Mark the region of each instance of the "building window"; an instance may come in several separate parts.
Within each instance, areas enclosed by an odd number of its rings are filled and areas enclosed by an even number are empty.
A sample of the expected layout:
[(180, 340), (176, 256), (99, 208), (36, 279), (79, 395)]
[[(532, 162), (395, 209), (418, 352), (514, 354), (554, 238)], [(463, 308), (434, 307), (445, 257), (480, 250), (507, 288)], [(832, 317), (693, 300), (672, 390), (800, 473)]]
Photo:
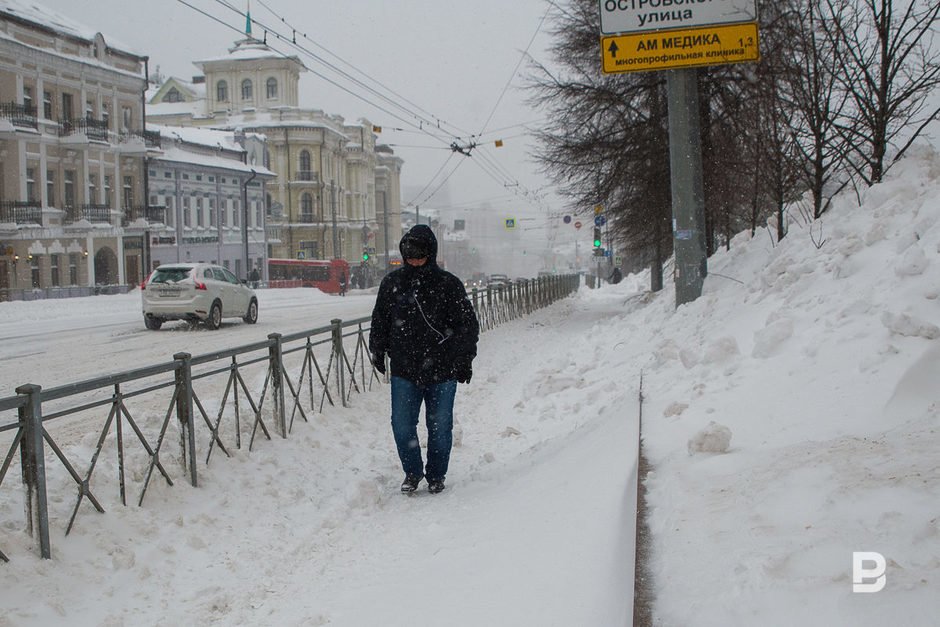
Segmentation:
[(223, 201), (220, 205), (219, 216), (220, 226), (225, 227), (228, 225), (228, 205), (227, 201)]
[(311, 156), (310, 152), (306, 150), (302, 150), (300, 154), (300, 173), (299, 179), (308, 181), (312, 180), (311, 173)]
[(261, 227), (263, 218), (262, 213), (262, 203), (259, 201), (255, 201), (255, 227)]
[(47, 206), (51, 207), (55, 206), (55, 172), (52, 170), (47, 170), (47, 178), (46, 182), (47, 186)]
[(59, 269), (59, 255), (53, 253), (50, 257), (50, 262), (51, 284), (54, 288), (60, 286)]
[(35, 113), (33, 108), (34, 106), (32, 92), (32, 87), (23, 86), (23, 104), (26, 111), (28, 115), (34, 115)]
[(184, 227), (191, 227), (191, 216), (190, 197), (187, 196), (183, 198), (183, 223)]
[(164, 178), (171, 179), (172, 177), (172, 172), (166, 171), (168, 172), (164, 172)]
[(31, 255), (29, 260), (31, 268), (31, 283), (33, 288), (41, 288), (41, 280), (39, 263), (40, 255)]
[(244, 79), (241, 84), (241, 92), (242, 100), (253, 100), (253, 85), (251, 79)]
[(112, 191), (113, 187), (112, 182), (112, 175), (105, 175), (104, 180), (104, 205), (109, 208), (112, 206)]
[(133, 177), (129, 176), (123, 176), (123, 205), (126, 210), (133, 207), (134, 200), (133, 189)]
[(195, 180), (198, 181), (202, 181), (204, 175), (198, 174), (195, 176)]
[(179, 91), (174, 87), (172, 87), (163, 98), (162, 101), (168, 103), (175, 103), (182, 102), (182, 97)]
[(71, 208), (75, 206), (75, 182), (76, 172), (73, 170), (66, 170), (64, 173), (64, 200), (65, 208)]
[(79, 253), (73, 253), (69, 255), (69, 285), (78, 285), (78, 273)]
[(53, 107), (52, 94), (48, 91), (43, 91), (43, 114), (45, 119), (49, 120), (53, 119)]
[(221, 80), (217, 82), (217, 94), (216, 98), (218, 102), (227, 102), (229, 98), (228, 94), (228, 90), (227, 81)]
[(87, 199), (89, 204), (94, 204), (98, 202), (97, 191), (98, 175), (93, 173), (89, 173), (88, 178), (88, 194)]
[(197, 227), (204, 227), (203, 209), (203, 205), (202, 198), (196, 198), (196, 215)]
[(93, 102), (90, 100), (86, 100), (85, 117), (87, 119), (94, 119), (94, 111)]
[(266, 84), (266, 95), (268, 99), (276, 99), (278, 96), (278, 84), (275, 78), (272, 77), (267, 79)]
[(234, 199), (233, 204), (233, 218), (232, 222), (233, 226), (238, 227), (240, 224), (240, 201)]
[(216, 219), (215, 204), (213, 199), (208, 199), (209, 224), (210, 227), (216, 227)]
[(28, 202), (33, 203), (36, 201), (36, 193), (35, 170), (34, 168), (26, 168), (27, 200)]
[(174, 198), (171, 196), (165, 196), (166, 216), (166, 224), (169, 226), (175, 226), (175, 215)]
[(109, 108), (107, 103), (103, 103), (101, 113), (101, 119), (107, 127), (109, 125), (110, 115)]
[(63, 120), (68, 122), (72, 121), (73, 117), (73, 98), (72, 94), (68, 93), (62, 93), (62, 116)]
[(123, 128), (125, 131), (131, 129), (132, 125), (132, 111), (130, 107), (122, 107), (122, 116)]
[(305, 222), (308, 223), (313, 222), (313, 199), (312, 195), (308, 193), (304, 193), (301, 198), (301, 222)]

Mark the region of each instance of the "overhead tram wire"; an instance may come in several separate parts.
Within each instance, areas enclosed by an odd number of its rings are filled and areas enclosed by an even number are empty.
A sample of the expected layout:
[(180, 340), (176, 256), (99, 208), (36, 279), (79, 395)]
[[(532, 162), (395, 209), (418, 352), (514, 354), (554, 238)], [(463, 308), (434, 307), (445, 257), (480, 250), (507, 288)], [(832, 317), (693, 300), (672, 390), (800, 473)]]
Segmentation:
[[(273, 9), (263, 0), (258, 0), (263, 7), (292, 31), (292, 44), (336, 72), (375, 94), (390, 102), (399, 108), (418, 118), (415, 114), (358, 80), (296, 43), (297, 27), (287, 21), (285, 17)], [(455, 125), (449, 124), (386, 86), (335, 53), (308, 37), (304, 32), (300, 31), (300, 36), (360, 74), (436, 120), (439, 128), (441, 121), (466, 135), (466, 132)], [(487, 173), (503, 186), (518, 185), (516, 178), (493, 157), (486, 155), (491, 171)], [(540, 20), (538, 27), (528, 43), (484, 126), (488, 125), (532, 44), (539, 32), (548, 14), (548, 9)], [(470, 145), (463, 151), (456, 141), (451, 144), (453, 150), (469, 156), (472, 149), (479, 146), (472, 141), (475, 136), (470, 135)], [(247, 14), (234, 7), (226, 0), (215, 0), (242, 16), (247, 18)], [(257, 20), (259, 26), (277, 34), (272, 28)], [(419, 133), (425, 130), (419, 126)], [(501, 176), (506, 181), (498, 181)], [(431, 120), (423, 121), (433, 124)]]
[[(439, 128), (441, 123), (456, 129), (465, 135), (469, 132), (458, 127), (443, 120), (397, 92), (371, 76), (365, 72), (319, 43), (308, 37), (305, 33), (301, 32), (301, 37), (309, 41), (314, 45), (348, 66), (366, 78), (412, 106), (418, 110), (435, 119), (438, 123)], [(261, 5), (276, 18), (281, 20), (286, 26), (297, 32), (294, 26), (289, 23), (283, 16), (275, 11), (263, 0), (257, 0)]]
[[(291, 47), (328, 68), (332, 71), (415, 119), (418, 123), (405, 119), (359, 94), (329, 78), (305, 64), (305, 67), (315, 75), (370, 105), (415, 128), (438, 141), (446, 143), (455, 137), (441, 128), (444, 137), (428, 130), (437, 128), (434, 121), (419, 115), (413, 111), (330, 63), (315, 53), (295, 41), (295, 31), (290, 38), (263, 22), (252, 18), (252, 22), (286, 45)], [(247, 18), (248, 14), (234, 6), (226, 0), (213, 0), (218, 4), (243, 17)], [(275, 49), (280, 54), (286, 57), (287, 55)], [(234, 30), (241, 31), (230, 26)]]
[[(265, 6), (271, 13), (280, 18), (283, 23), (292, 29), (290, 38), (268, 25), (252, 18), (253, 22), (280, 41), (322, 64), (334, 72), (375, 95), (400, 110), (416, 119), (418, 123), (403, 118), (397, 114), (342, 85), (304, 64), (305, 68), (328, 83), (355, 97), (398, 120), (416, 129), (416, 131), (443, 143), (450, 139), (459, 140), (461, 137), (447, 133), (446, 129), (440, 129), (440, 122), (444, 121), (426, 111), (435, 120), (431, 120), (417, 114), (411, 110), (347, 73), (301, 45), (296, 43), (297, 30), (269, 7)], [(490, 162), (487, 167), (478, 163), (479, 167), (499, 184), (505, 187), (518, 186), (518, 181), (491, 157), (487, 156)], [(242, 33), (241, 29), (227, 23), (184, 0), (176, 0), (180, 3), (238, 33)], [(235, 13), (241, 17), (248, 18), (248, 14), (234, 6), (226, 0), (215, 0), (215, 2)], [(450, 144), (451, 150), (470, 156), (471, 149), (478, 147), (472, 143), (465, 150), (461, 150), (457, 142), (453, 140)], [(456, 171), (456, 166), (444, 179), (426, 199), (430, 199)], [(430, 180), (421, 193), (433, 184), (434, 180), (449, 161), (450, 156), (436, 175)], [(428, 130), (425, 125), (431, 129), (436, 128), (446, 135), (447, 139)], [(271, 49), (286, 58), (289, 56), (275, 47), (268, 45)], [(371, 80), (375, 80), (360, 70), (353, 68)], [(449, 125), (462, 132), (466, 132), (453, 125)], [(302, 38), (312, 41), (302, 33)], [(342, 59), (330, 51), (330, 55)], [(344, 60), (347, 65), (353, 66)], [(318, 47), (324, 48), (313, 42)], [(397, 96), (398, 94), (389, 89)], [(377, 84), (382, 85), (377, 80)]]
[[(317, 71), (302, 63), (305, 68), (328, 83), (385, 113), (397, 120), (420, 130), (419, 126), (382, 106), (373, 102), (361, 95), (347, 88)], [(175, 0), (179, 3), (186, 6), (237, 33), (242, 34), (244, 32), (237, 27), (233, 26), (197, 7), (186, 0)], [(284, 57), (289, 59), (289, 55), (269, 44), (267, 44), (270, 49)], [(425, 132), (425, 134), (438, 141), (447, 142), (438, 136)], [(273, 34), (279, 39), (284, 39), (278, 33)]]

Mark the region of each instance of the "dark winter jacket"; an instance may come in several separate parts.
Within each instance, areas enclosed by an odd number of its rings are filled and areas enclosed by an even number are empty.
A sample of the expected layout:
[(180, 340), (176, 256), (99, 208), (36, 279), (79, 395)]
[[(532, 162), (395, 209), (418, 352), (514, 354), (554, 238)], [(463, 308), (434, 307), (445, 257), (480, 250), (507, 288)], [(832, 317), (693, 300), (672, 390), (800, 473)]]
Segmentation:
[(418, 238), (429, 252), (427, 261), (423, 266), (413, 267), (405, 261), (402, 267), (387, 275), (381, 283), (373, 313), (369, 344), (370, 352), (379, 359), (388, 354), (391, 364), (391, 375), (401, 377), (420, 385), (436, 383), (456, 379), (461, 367), (468, 367), (475, 356), (479, 330), (477, 319), (462, 282), (455, 276), (439, 267), (436, 262), (437, 242), (432, 230), (427, 225), (416, 225), (404, 237)]

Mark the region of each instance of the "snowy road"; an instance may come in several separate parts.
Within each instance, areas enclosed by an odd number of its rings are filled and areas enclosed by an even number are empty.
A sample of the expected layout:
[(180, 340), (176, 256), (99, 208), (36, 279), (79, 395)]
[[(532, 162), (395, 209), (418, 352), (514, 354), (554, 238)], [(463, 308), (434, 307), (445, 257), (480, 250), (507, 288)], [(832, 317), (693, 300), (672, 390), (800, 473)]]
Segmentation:
[(262, 340), (270, 333), (288, 333), (328, 325), (333, 318), (350, 319), (370, 315), (375, 293), (355, 292), (344, 298), (327, 295), (312, 289), (291, 290), (259, 290), (259, 319), (257, 325), (248, 325), (236, 319), (224, 320), (219, 331), (210, 331), (201, 325), (192, 328), (185, 322), (168, 323), (158, 332), (145, 330), (140, 309), (140, 293), (136, 290), (128, 294), (42, 301), (3, 303), (0, 309), (0, 397), (12, 395), (16, 387), (25, 383), (33, 383), (49, 387), (142, 366), (169, 361), (174, 353), (184, 351), (196, 355)]

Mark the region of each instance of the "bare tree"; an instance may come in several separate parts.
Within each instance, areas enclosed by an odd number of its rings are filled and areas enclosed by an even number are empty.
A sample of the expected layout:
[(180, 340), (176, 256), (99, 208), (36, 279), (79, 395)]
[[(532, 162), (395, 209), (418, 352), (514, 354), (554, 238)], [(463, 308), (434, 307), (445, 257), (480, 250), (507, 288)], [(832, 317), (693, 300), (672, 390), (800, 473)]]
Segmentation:
[[(855, 173), (869, 186), (880, 182), (887, 169), (900, 158), (930, 122), (940, 117), (940, 107), (932, 108), (927, 99), (940, 83), (940, 51), (933, 44), (936, 36), (940, 4), (937, 0), (825, 0), (829, 15), (821, 24), (836, 55), (840, 70), (835, 76), (853, 104), (852, 110), (840, 119), (839, 130), (846, 140), (852, 157), (849, 161)], [(885, 164), (891, 148), (895, 150), (892, 162)]]

